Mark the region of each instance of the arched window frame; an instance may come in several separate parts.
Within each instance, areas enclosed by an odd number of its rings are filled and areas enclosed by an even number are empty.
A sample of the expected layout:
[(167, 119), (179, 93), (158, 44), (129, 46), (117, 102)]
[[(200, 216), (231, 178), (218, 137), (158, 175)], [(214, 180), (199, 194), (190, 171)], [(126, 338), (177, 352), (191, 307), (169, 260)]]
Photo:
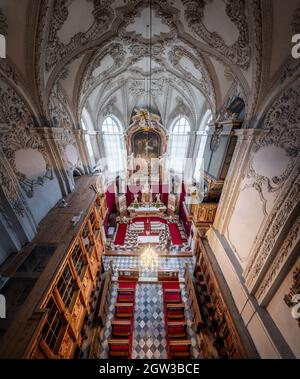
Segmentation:
[(189, 146), (191, 128), (191, 124), (187, 116), (182, 115), (182, 116), (176, 118), (173, 122), (171, 127), (169, 151), (170, 151), (170, 168), (174, 170), (174, 172), (182, 173), (184, 169), (185, 163), (185, 159), (187, 155), (188, 146)]
[(101, 126), (101, 130), (103, 137), (103, 142), (105, 153), (105, 157), (107, 160), (107, 167), (110, 173), (115, 174), (122, 172), (125, 168), (124, 162), (125, 160), (123, 156), (124, 151), (123, 134), (123, 129), (118, 119), (113, 115), (107, 115), (104, 119)]
[(203, 164), (204, 152), (208, 136), (207, 133), (209, 124), (212, 120), (213, 116), (211, 110), (207, 110), (201, 121), (200, 126), (198, 130), (198, 135), (200, 135), (200, 142), (197, 154), (195, 167), (194, 172), (194, 178), (197, 182), (200, 181), (201, 177), (200, 178), (201, 172), (201, 166), (204, 167)]
[[(91, 141), (90, 135), (88, 134), (89, 133), (85, 134), (85, 140), (87, 148), (91, 163), (91, 164), (94, 168), (96, 164), (95, 157), (93, 147)], [(81, 124), (82, 128), (84, 131), (88, 131), (87, 123), (83, 116), (81, 119)]]

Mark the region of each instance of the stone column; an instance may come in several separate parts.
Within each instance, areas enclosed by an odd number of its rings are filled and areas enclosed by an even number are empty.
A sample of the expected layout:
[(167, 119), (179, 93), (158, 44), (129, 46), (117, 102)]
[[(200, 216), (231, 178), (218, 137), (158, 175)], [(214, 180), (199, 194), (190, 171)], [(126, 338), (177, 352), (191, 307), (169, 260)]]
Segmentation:
[(85, 174), (87, 174), (91, 173), (91, 169), (89, 160), (89, 156), (86, 145), (85, 138), (85, 131), (81, 130), (75, 130), (74, 133), (79, 151)]
[(64, 157), (63, 146), (63, 137), (64, 132), (62, 128), (50, 128), (47, 127), (43, 128), (39, 128), (37, 129), (42, 138), (49, 153), (53, 166), (55, 173), (59, 183), (62, 194), (65, 196), (73, 190), (74, 186), (71, 179), (65, 163)]
[(221, 234), (223, 234), (227, 225), (230, 212), (230, 210), (234, 205), (236, 200), (237, 192), (241, 180), (246, 167), (253, 142), (258, 135), (266, 131), (255, 129), (238, 129), (233, 132), (238, 138), (234, 153), (227, 176), (225, 180), (214, 223), (214, 228), (218, 229)]

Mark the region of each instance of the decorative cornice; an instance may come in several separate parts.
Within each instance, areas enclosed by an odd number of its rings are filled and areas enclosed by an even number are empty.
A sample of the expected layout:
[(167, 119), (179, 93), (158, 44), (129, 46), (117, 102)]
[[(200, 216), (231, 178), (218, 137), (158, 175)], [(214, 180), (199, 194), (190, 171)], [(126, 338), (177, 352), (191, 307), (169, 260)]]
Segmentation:
[(281, 233), (283, 228), (291, 214), (300, 201), (300, 183), (299, 166), (294, 169), (294, 175), (291, 175), (289, 179), (289, 186), (287, 191), (283, 191), (277, 200), (276, 204), (269, 216), (266, 225), (260, 234), (259, 238), (257, 238), (254, 251), (251, 255), (243, 275), (246, 280), (246, 286), (251, 290), (253, 289), (267, 261), (276, 244), (277, 239)]
[(258, 290), (255, 295), (261, 305), (267, 293), (272, 286), (278, 275), (290, 257), (300, 239), (300, 217), (299, 215), (295, 223), (294, 223), (285, 240), (277, 254), (273, 262), (265, 276)]

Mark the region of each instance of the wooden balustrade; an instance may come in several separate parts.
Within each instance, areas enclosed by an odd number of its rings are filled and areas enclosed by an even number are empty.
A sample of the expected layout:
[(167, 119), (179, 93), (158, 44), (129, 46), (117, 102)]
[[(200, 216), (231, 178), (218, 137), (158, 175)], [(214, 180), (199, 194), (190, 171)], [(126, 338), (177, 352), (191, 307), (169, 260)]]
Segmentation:
[(234, 321), (231, 315), (222, 292), (221, 287), (215, 273), (202, 239), (202, 237), (199, 242), (199, 247), (200, 251), (198, 255), (199, 257), (195, 269), (195, 275), (198, 281), (200, 292), (200, 300), (210, 335), (205, 331), (200, 332), (201, 347), (205, 358), (210, 358), (217, 353), (219, 357), (226, 358), (246, 358), (247, 354), (235, 325)]
[(194, 286), (192, 277), (190, 274), (188, 265), (186, 263), (184, 274), (186, 288), (187, 292), (193, 317), (193, 322), (195, 327), (195, 331), (198, 332), (202, 327), (203, 329), (204, 325), (201, 315)]
[[(90, 316), (94, 311), (97, 300), (95, 294), (99, 285), (102, 268), (103, 241), (101, 227), (106, 210), (106, 201), (104, 197), (98, 197), (96, 193), (88, 188), (95, 181), (95, 177), (82, 177), (77, 181), (75, 191), (66, 198), (67, 207), (54, 207), (42, 222), (37, 235), (32, 242), (30, 251), (27, 246), (25, 251), (17, 256), (13, 265), (9, 266), (9, 276), (14, 277), (15, 273), (20, 277), (18, 270), (27, 259), (41, 260), (49, 251), (45, 247), (51, 247), (51, 258), (48, 260), (37, 278), (36, 273), (26, 272), (27, 277), (34, 275), (35, 281), (23, 304), (19, 308), (6, 333), (2, 338), (0, 350), (0, 357), (7, 358), (70, 358), (79, 357), (84, 340), (86, 339)], [(72, 219), (80, 214), (80, 218), (77, 224), (73, 226)], [(103, 305), (99, 314), (103, 324), (104, 312)], [(110, 268), (107, 281), (111, 280), (111, 268)], [(39, 252), (42, 248), (46, 250), (44, 255)], [(107, 283), (106, 293), (109, 287)]]
[(179, 279), (179, 271), (162, 270), (158, 270), (158, 280), (159, 282), (172, 281), (178, 281)]
[(139, 270), (137, 269), (121, 269), (119, 270), (118, 271), (118, 281), (138, 281), (139, 279)]
[(107, 306), (109, 302), (111, 292), (112, 282), (112, 261), (110, 261), (108, 271), (107, 271), (102, 294), (98, 312), (98, 319), (101, 326), (102, 327), (104, 327), (105, 323), (106, 316), (107, 310)]

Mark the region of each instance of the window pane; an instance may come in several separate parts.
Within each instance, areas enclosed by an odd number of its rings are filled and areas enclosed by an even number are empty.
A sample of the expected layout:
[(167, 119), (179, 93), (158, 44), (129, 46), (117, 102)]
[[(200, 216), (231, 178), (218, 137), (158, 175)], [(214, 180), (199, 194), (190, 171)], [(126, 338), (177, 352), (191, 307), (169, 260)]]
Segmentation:
[(201, 171), (200, 173), (201, 166), (203, 163), (203, 158), (205, 147), (207, 140), (207, 135), (206, 131), (208, 126), (212, 120), (212, 115), (210, 111), (206, 113), (206, 114), (203, 121), (200, 126), (200, 131), (205, 131), (203, 132), (205, 133), (200, 136), (201, 138), (195, 166), (194, 177), (197, 181), (200, 181), (200, 177)]
[(173, 128), (172, 132), (170, 152), (170, 167), (176, 171), (181, 172), (183, 171), (189, 140), (190, 124), (186, 118), (182, 117), (176, 122)]
[(108, 165), (108, 170), (113, 173), (114, 173), (124, 170), (124, 160), (122, 156), (122, 147), (121, 138), (122, 138), (120, 129), (116, 121), (111, 117), (107, 117), (104, 121), (102, 127), (102, 131), (104, 135), (103, 138), (105, 149), (105, 154), (107, 159)]

